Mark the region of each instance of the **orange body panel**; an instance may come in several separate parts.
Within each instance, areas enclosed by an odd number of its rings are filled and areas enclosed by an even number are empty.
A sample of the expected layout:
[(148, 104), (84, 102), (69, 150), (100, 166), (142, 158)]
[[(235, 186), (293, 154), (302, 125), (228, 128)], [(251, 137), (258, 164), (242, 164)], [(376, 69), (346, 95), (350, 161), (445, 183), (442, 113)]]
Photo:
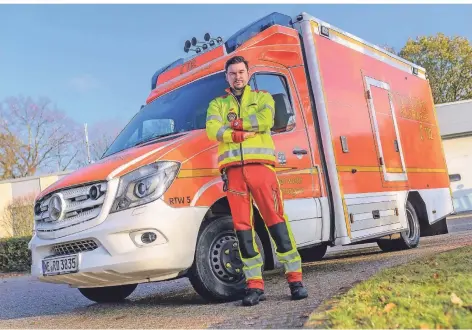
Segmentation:
[(158, 77), (157, 84), (161, 84), (188, 72), (193, 70), (195, 68), (212, 61), (224, 55), (223, 46), (220, 46), (207, 52), (189, 61), (178, 67), (172, 69), (163, 73)]
[[(366, 193), (382, 191), (394, 191), (405, 190), (405, 183), (401, 182), (397, 182), (391, 183), (387, 186), (383, 185), (382, 174), (380, 171), (363, 172), (359, 171), (354, 174), (351, 172), (340, 172), (339, 174), (342, 181), (344, 192)], [(448, 187), (449, 183), (448, 176), (443, 173), (426, 173), (408, 173), (408, 184), (415, 187), (415, 189), (428, 189)]]
[[(377, 168), (376, 173), (357, 171), (356, 174), (340, 171), (341, 185), (345, 194), (406, 189), (447, 188), (449, 184), (447, 171), (441, 147), (441, 140), (434, 117), (434, 106), (431, 100), (428, 82), (359, 52), (320, 36), (314, 35), (323, 87), (330, 125), (337, 167), (370, 167)], [(403, 155), (408, 176), (408, 182), (395, 181), (385, 184), (380, 167), (379, 154), (373, 124), (374, 120), (369, 109), (365, 77), (369, 77), (388, 84), (397, 122)], [(387, 92), (383, 89), (371, 86), (385, 164), (389, 173), (401, 173), (400, 153), (395, 151), (394, 142), (396, 138)], [(346, 136), (349, 151), (343, 153), (340, 136)], [(429, 173), (433, 169), (437, 171), (442, 170), (442, 173)], [(410, 174), (410, 169), (417, 172)]]
[(208, 177), (199, 177), (177, 178), (171, 186), (163, 196), (163, 200), (169, 205), (175, 207), (188, 207), (199, 189), (203, 186), (210, 181), (215, 179), (216, 177), (206, 176)]
[[(86, 167), (80, 169), (68, 175), (51, 185), (40, 193), (37, 198), (39, 199), (53, 191), (65, 188), (93, 182), (105, 181), (110, 174), (121, 166), (134, 161), (140, 157), (149, 153), (153, 152), (153, 154), (145, 159), (144, 163), (148, 164), (158, 157), (160, 153), (154, 152), (156, 149), (163, 148), (159, 151), (163, 151), (169, 147), (166, 142), (161, 142), (128, 149), (97, 162)], [(129, 172), (138, 168), (140, 164), (139, 162), (138, 165), (134, 164), (119, 172), (114, 176), (119, 176)]]

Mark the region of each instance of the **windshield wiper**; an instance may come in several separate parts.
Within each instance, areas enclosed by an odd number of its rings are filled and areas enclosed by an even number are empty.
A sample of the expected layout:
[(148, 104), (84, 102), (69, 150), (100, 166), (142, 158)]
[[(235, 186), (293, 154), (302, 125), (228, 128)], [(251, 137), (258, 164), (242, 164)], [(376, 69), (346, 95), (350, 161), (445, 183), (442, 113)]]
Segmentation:
[(151, 136), (151, 137), (142, 141), (139, 141), (133, 145), (133, 147), (144, 144), (148, 142), (149, 142), (165, 137), (177, 134), (182, 134), (186, 132), (170, 132), (172, 133), (168, 133), (155, 136)]

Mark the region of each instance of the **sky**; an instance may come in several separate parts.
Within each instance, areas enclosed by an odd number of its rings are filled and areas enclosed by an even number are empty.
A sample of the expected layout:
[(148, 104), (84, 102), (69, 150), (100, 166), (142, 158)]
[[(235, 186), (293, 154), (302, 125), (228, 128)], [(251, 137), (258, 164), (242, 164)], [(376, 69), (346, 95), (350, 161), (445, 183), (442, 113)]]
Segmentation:
[(390, 45), (399, 51), (408, 39), (423, 35), (433, 35), (441, 31), (449, 36), (463, 36), (472, 41), (472, 24), (468, 21), (472, 15), (472, 5), (337, 5), (333, 4), (257, 5), (189, 4), (171, 5), (160, 4), (148, 5), (0, 5), (0, 101), (12, 96), (48, 97), (54, 105), (80, 124), (99, 125), (114, 122), (127, 123), (145, 101), (151, 90), (151, 78), (155, 71), (178, 58), (188, 56), (183, 50), (185, 40), (195, 37), (202, 39), (206, 31), (225, 40), (242, 27), (274, 11), (294, 16), (303, 11), (377, 45)]

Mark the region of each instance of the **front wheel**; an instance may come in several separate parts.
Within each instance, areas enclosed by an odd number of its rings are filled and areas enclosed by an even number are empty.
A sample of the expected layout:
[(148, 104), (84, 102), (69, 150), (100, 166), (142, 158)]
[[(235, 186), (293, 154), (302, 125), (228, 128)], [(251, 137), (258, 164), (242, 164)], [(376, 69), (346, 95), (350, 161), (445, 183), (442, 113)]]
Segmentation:
[(420, 238), (420, 226), (417, 214), (413, 205), (409, 202), (407, 202), (406, 209), (406, 213), (408, 228), (408, 230), (401, 233), (400, 238), (392, 240), (378, 240), (378, 245), (383, 251), (387, 252), (391, 251), (404, 250), (414, 248), (418, 246)]
[(79, 291), (87, 298), (98, 303), (106, 303), (121, 302), (134, 292), (138, 284), (128, 284), (130, 285), (110, 286), (106, 287), (86, 288), (79, 288)]
[[(202, 225), (197, 242), (194, 262), (188, 273), (189, 279), (196, 292), (204, 298), (210, 301), (226, 301), (240, 298), (243, 293), (246, 286), (243, 270), (243, 264), (240, 257), (239, 250), (238, 241), (234, 231), (232, 216), (223, 216), (205, 221)], [(256, 233), (256, 243), (261, 254), (264, 260), (264, 253), (261, 242)]]

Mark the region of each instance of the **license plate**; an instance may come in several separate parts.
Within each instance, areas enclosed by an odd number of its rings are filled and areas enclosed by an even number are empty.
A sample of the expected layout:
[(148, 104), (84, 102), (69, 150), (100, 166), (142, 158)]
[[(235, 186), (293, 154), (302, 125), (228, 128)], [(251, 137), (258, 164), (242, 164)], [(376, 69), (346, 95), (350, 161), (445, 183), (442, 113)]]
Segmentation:
[(53, 258), (43, 259), (42, 261), (43, 275), (45, 276), (65, 274), (78, 272), (78, 255), (68, 255), (68, 256)]

